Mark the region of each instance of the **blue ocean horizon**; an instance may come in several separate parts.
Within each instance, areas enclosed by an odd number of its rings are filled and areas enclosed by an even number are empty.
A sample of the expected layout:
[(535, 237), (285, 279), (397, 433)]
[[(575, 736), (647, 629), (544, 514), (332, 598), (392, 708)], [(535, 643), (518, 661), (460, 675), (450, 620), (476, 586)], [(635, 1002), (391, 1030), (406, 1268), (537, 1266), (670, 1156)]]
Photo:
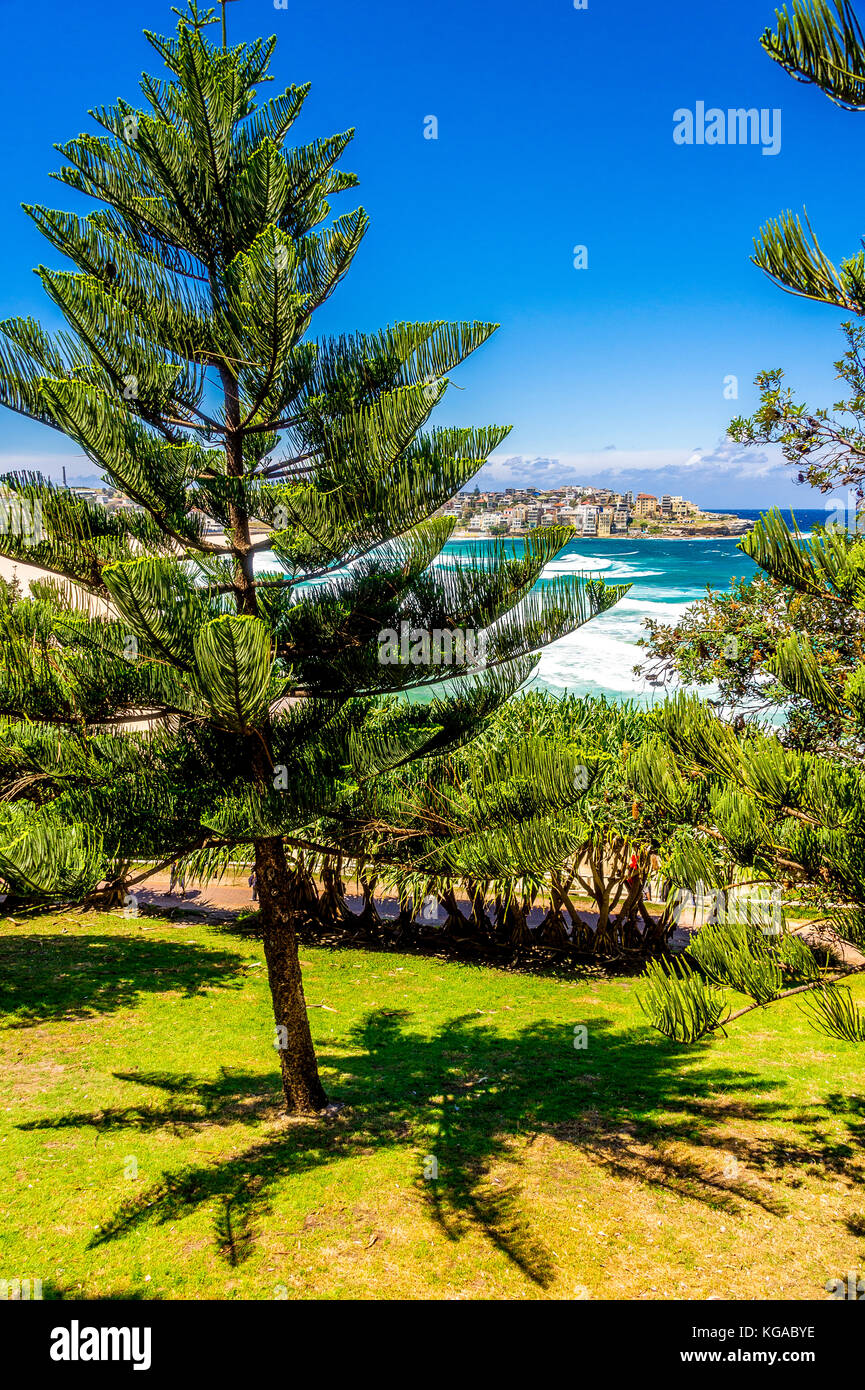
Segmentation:
[[(560, 693), (590, 694), (647, 705), (662, 700), (668, 692), (649, 685), (633, 668), (645, 658), (645, 649), (638, 645), (647, 618), (673, 624), (710, 586), (716, 590), (729, 590), (733, 579), (754, 576), (759, 569), (738, 547), (737, 537), (675, 538), (575, 539), (543, 571), (541, 582), (559, 575), (582, 574), (613, 584), (631, 584), (631, 589), (613, 609), (543, 651), (533, 684)], [(781, 513), (789, 526), (794, 518), (802, 534), (827, 521), (827, 510), (781, 508)], [(461, 540), (448, 543), (440, 563), (460, 563), (460, 557), (481, 552), (490, 542)], [(738, 509), (730, 514), (755, 523), (766, 509)]]

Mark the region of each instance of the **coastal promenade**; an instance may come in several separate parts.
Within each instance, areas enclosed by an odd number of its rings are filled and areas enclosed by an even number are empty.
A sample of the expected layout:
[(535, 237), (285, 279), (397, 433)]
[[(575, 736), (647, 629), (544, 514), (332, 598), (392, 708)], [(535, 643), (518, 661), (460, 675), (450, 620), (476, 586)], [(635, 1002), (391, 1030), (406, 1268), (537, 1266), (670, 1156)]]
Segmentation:
[[(246, 875), (240, 873), (217, 882), (204, 883), (189, 879), (182, 897), (179, 888), (171, 894), (169, 875), (157, 872), (134, 892), (139, 906), (166, 911), (178, 911), (180, 915), (193, 914), (216, 920), (237, 917), (242, 913), (256, 910)], [(832, 940), (810, 922), (790, 918), (787, 925), (811, 945), (828, 950), (843, 966), (865, 966), (865, 954), (849, 944)], [(675, 953), (687, 949), (691, 934), (699, 925), (693, 909), (685, 908), (670, 943)], [(382, 921), (395, 920), (398, 914), (397, 898), (385, 895), (374, 899)], [(597, 924), (597, 913), (592, 911), (588, 900), (576, 899), (575, 906), (593, 930)], [(529, 929), (539, 926), (547, 910), (543, 902), (527, 915)], [(346, 893), (346, 902), (351, 911), (359, 913), (364, 905), (360, 893)], [(461, 908), (468, 913), (468, 901), (457, 898)], [(436, 920), (444, 921), (444, 911), (439, 907)]]

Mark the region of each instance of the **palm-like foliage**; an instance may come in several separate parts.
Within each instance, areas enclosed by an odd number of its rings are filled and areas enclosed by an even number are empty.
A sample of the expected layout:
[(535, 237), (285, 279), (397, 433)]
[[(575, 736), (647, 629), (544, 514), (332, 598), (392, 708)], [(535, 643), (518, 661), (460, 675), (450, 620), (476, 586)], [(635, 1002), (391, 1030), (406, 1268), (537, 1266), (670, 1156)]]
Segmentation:
[(849, 0), (837, 0), (831, 5), (825, 0), (793, 0), (791, 7), (784, 6), (777, 14), (777, 30), (766, 29), (761, 40), (764, 50), (798, 81), (817, 84), (833, 101), (847, 109), (859, 110), (865, 107), (865, 37)]
[[(777, 12), (776, 30), (766, 29), (761, 41), (765, 51), (797, 81), (816, 85), (837, 105), (856, 112), (865, 109), (865, 35), (849, 0), (797, 0)], [(842, 307), (860, 315), (865, 307), (865, 253), (859, 251), (836, 267), (824, 253), (807, 219), (788, 212), (766, 225), (755, 242), (755, 262), (783, 288), (795, 294)]]
[[(682, 695), (660, 708), (654, 718), (658, 738), (646, 741), (643, 756), (633, 770), (637, 787), (680, 778), (686, 785), (705, 784), (707, 815), (690, 830), (684, 853), (667, 855), (671, 880), (693, 892), (706, 887), (722, 890), (735, 881), (761, 885), (779, 881), (822, 910), (824, 937), (837, 954), (844, 942), (865, 947), (861, 922), (865, 899), (865, 777), (860, 768), (787, 748), (777, 734), (755, 727), (740, 735), (693, 698)], [(810, 949), (783, 923), (752, 922), (734, 907), (735, 895), (702, 927), (693, 939), (684, 976), (656, 974), (643, 1002), (657, 1027), (682, 1041), (693, 1041), (720, 1026), (709, 1018), (709, 1005), (719, 984), (750, 996), (756, 1008), (803, 989), (830, 990), (837, 964), (818, 970)], [(681, 1012), (673, 997), (683, 988), (690, 998), (706, 990), (705, 1028), (690, 1039), (668, 1029)], [(819, 1028), (827, 1015), (816, 1008), (809, 1015)]]
[[(323, 1105), (306, 1018), (294, 937), (298, 884), (288, 871), (285, 848), (329, 851), (362, 847), (373, 823), (390, 859), (401, 860), (415, 808), (381, 800), (376, 781), (395, 767), (462, 745), (528, 676), (537, 650), (613, 604), (622, 591), (561, 579), (535, 587), (545, 565), (570, 537), (564, 529), (529, 538), (522, 553), (501, 546), (462, 571), (440, 563), (453, 524), (435, 515), (505, 438), (507, 428), (428, 428), (456, 367), (491, 336), (493, 323), (401, 323), (375, 333), (314, 340), (310, 321), (349, 269), (368, 225), (362, 208), (330, 220), (330, 200), (357, 184), (339, 165), (352, 132), (286, 147), (309, 89), (295, 86), (257, 105), (276, 40), (216, 49), (205, 37), (210, 16), (193, 6), (171, 39), (147, 36), (168, 70), (167, 81), (143, 77), (141, 106), (124, 102), (92, 112), (99, 130), (65, 143), (59, 181), (96, 205), (86, 216), (31, 206), (29, 216), (73, 269), (39, 268), (42, 285), (68, 327), (52, 336), (31, 318), (0, 324), (0, 403), (67, 435), (134, 508), (111, 514), (29, 476), (6, 480), (18, 503), (41, 514), (38, 532), (2, 537), (3, 552), (49, 571), (35, 599), (0, 612), (0, 715), (4, 723), (0, 872), (14, 894), (51, 897), (82, 893), (118, 876), (133, 855), (222, 866), (234, 845), (253, 846), (276, 1017), (289, 1039), (281, 1055), (286, 1102), (296, 1110)], [(535, 790), (485, 824), (481, 815), (459, 854), (509, 858), (546, 866), (558, 846), (541, 813), (560, 798), (558, 768), (548, 759)], [(441, 639), (467, 631), (482, 639), (475, 670), (441, 667)], [(406, 625), (412, 636), (411, 658), (381, 661), (381, 635)], [(382, 707), (383, 698), (434, 686), (438, 698)]]
[[(520, 947), (531, 940), (551, 948), (610, 960), (643, 956), (662, 950), (676, 922), (663, 907), (654, 916), (646, 901), (650, 877), (663, 880), (678, 872), (678, 858), (707, 812), (705, 786), (694, 779), (671, 792), (671, 785), (650, 779), (636, 791), (634, 772), (655, 732), (648, 715), (632, 705), (532, 691), (502, 706), (473, 742), (437, 760), (396, 767), (378, 782), (364, 843), (376, 873), (395, 886), (405, 901), (435, 897), (447, 910), (446, 930), (471, 949)], [(396, 847), (377, 827), (395, 825), (392, 805), (413, 811), (399, 826), (405, 864), (398, 871), (388, 868)], [(526, 916), (544, 898), (549, 910), (531, 934)], [(590, 921), (574, 902), (577, 897), (589, 899), (594, 920)], [(460, 898), (469, 905), (469, 916), (459, 905)]]
[[(742, 738), (693, 700), (682, 698), (660, 714), (660, 759), (676, 762), (681, 775), (713, 783), (712, 819), (702, 833), (723, 854), (758, 877), (781, 878), (823, 906), (829, 932), (865, 947), (865, 781), (860, 754), (865, 740), (865, 663), (857, 662), (840, 687), (828, 679), (806, 631), (793, 631), (777, 643), (767, 671), (785, 688), (845, 730), (844, 756), (836, 760), (792, 749), (773, 732), (752, 727)], [(834, 425), (825, 411), (810, 413), (781, 390), (782, 372), (761, 373), (762, 405), (754, 419), (733, 421), (731, 432), (741, 441), (779, 440), (792, 463), (808, 463), (807, 476), (823, 489), (855, 482), (850, 530), (835, 526), (818, 529), (809, 541), (787, 528), (778, 512), (765, 516), (740, 546), (790, 597), (790, 606), (818, 601), (825, 612), (837, 607), (859, 619), (852, 628), (861, 631), (865, 606), (865, 553), (860, 534), (862, 494), (861, 437), (855, 428)], [(743, 992), (760, 1008), (790, 993), (806, 993), (805, 1010), (821, 1032), (851, 1041), (865, 1040), (865, 1024), (850, 995), (817, 969), (802, 942), (782, 931), (770, 937), (736, 923), (722, 922), (700, 932), (691, 954), (697, 967), (682, 976), (654, 977), (643, 1001), (656, 1028), (688, 1042), (721, 1026), (712, 1016), (718, 983)], [(764, 33), (763, 48), (797, 80), (817, 84), (835, 103), (854, 110), (865, 109), (865, 37), (848, 0), (835, 0), (834, 11), (825, 0), (797, 0), (777, 14), (777, 30)], [(833, 267), (809, 229), (788, 213), (761, 233), (755, 260), (783, 289), (865, 315), (865, 252)], [(861, 408), (861, 329), (846, 326), (851, 351), (838, 372), (854, 388), (851, 401), (836, 408), (857, 416)]]

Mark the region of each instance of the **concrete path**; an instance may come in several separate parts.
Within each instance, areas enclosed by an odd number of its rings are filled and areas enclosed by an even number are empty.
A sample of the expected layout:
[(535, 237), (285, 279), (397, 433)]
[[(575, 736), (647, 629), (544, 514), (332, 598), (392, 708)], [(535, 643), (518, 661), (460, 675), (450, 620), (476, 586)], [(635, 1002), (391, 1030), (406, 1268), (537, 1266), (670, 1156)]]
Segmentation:
[[(190, 880), (183, 895), (178, 887), (171, 895), (169, 874), (157, 872), (133, 890), (139, 904), (170, 911), (178, 909), (222, 917), (239, 915), (242, 911), (256, 910), (246, 875), (237, 874), (206, 884)], [(858, 968), (865, 967), (865, 953), (808, 922), (789, 920), (789, 927), (803, 937), (807, 944), (827, 950), (839, 964)], [(687, 949), (691, 935), (699, 926), (692, 909), (685, 909), (679, 925), (671, 937), (670, 944), (675, 953)], [(394, 919), (398, 914), (398, 904), (395, 897), (375, 897), (375, 904), (383, 920)], [(537, 927), (543, 919), (546, 908), (533, 908), (528, 917), (529, 928)], [(362, 905), (360, 893), (346, 893), (346, 901), (351, 911), (360, 912)], [(597, 923), (597, 914), (575, 903), (584, 918), (593, 929)], [(444, 912), (439, 908), (431, 921), (444, 921)], [(460, 908), (468, 913), (468, 901), (460, 901)], [(660, 904), (650, 904), (650, 910), (659, 911)]]

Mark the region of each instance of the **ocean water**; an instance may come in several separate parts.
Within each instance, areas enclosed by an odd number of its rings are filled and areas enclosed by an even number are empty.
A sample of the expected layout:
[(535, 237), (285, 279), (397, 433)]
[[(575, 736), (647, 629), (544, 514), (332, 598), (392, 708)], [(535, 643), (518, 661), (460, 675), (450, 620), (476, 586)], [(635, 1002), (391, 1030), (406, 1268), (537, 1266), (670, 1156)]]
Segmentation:
[[(645, 649), (637, 645), (648, 617), (668, 624), (676, 621), (690, 604), (705, 595), (707, 584), (717, 590), (729, 589), (732, 578), (751, 577), (758, 569), (739, 549), (737, 538), (673, 539), (581, 540), (570, 543), (545, 569), (539, 582), (561, 575), (581, 574), (613, 584), (630, 583), (631, 589), (614, 608), (543, 651), (534, 684), (554, 690), (629, 699), (645, 705), (664, 698), (664, 692), (647, 684), (632, 668), (645, 658)], [(441, 555), (441, 564), (457, 564), (490, 544), (484, 541), (452, 541)], [(826, 522), (826, 512), (802, 510), (795, 513), (801, 531), (806, 534), (812, 525)], [(738, 510), (737, 515), (746, 520), (757, 520), (759, 511)]]
[[(728, 590), (733, 577), (749, 577), (758, 569), (738, 548), (737, 538), (673, 539), (634, 539), (574, 540), (544, 570), (539, 583), (569, 574), (601, 579), (610, 584), (631, 584), (630, 592), (612, 609), (544, 650), (532, 685), (556, 691), (607, 696), (646, 705), (663, 699), (669, 691), (648, 685), (633, 669), (647, 654), (638, 644), (648, 618), (671, 624), (705, 593), (708, 584), (715, 590)], [(458, 566), (488, 548), (491, 541), (474, 540), (449, 542), (436, 563), (442, 566)], [(807, 535), (812, 526), (827, 521), (827, 512), (801, 509), (795, 515), (801, 532)], [(279, 567), (271, 557), (259, 556), (255, 566), (261, 572)], [(760, 511), (740, 510), (735, 514), (744, 520), (757, 521)], [(523, 541), (515, 539), (506, 543), (521, 553)], [(708, 698), (717, 692), (707, 685), (699, 691)], [(785, 520), (791, 524), (791, 513), (784, 511)]]

